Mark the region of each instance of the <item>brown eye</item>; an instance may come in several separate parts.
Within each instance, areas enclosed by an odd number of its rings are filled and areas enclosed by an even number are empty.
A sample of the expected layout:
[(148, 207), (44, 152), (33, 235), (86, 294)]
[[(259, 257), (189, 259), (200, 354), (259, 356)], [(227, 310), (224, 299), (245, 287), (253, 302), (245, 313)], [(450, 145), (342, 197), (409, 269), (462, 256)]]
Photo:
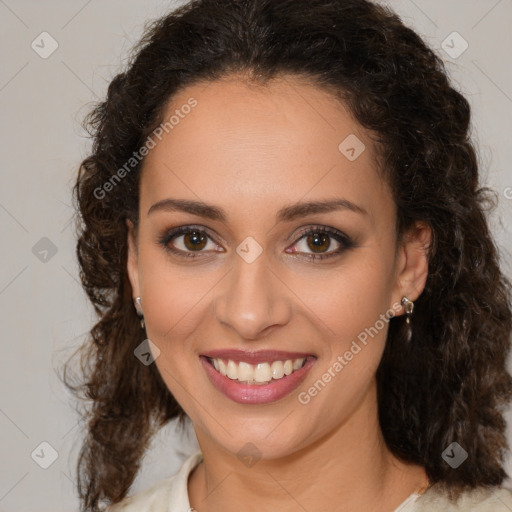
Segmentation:
[[(318, 226), (309, 229), (303, 232), (297, 242), (290, 248), (285, 251), (288, 253), (296, 254), (311, 260), (319, 260), (336, 256), (339, 256), (348, 249), (355, 247), (354, 242), (346, 235), (332, 228)], [(334, 250), (329, 250), (333, 245), (334, 240)]]
[(325, 252), (331, 246), (330, 238), (327, 234), (323, 233), (314, 233), (307, 236), (306, 240), (309, 248), (314, 252)]
[(163, 246), (165, 250), (177, 255), (185, 257), (189, 257), (208, 256), (202, 253), (208, 253), (213, 251), (218, 252), (223, 252), (222, 248), (213, 241), (211, 236), (209, 236), (205, 230), (193, 227), (185, 227), (178, 228), (167, 233), (158, 242)]
[(194, 230), (182, 235), (185, 247), (189, 250), (193, 251), (198, 250), (202, 250), (206, 245), (208, 238), (202, 232)]

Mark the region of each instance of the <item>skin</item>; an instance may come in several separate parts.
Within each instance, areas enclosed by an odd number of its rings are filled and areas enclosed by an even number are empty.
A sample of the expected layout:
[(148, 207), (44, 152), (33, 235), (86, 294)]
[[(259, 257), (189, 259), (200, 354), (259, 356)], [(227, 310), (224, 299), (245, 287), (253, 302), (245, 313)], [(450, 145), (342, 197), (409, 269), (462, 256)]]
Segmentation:
[[(249, 86), (236, 75), (215, 82), (190, 86), (171, 99), (165, 119), (192, 97), (199, 103), (146, 156), (140, 186), (140, 223), (136, 230), (129, 221), (127, 268), (134, 296), (141, 296), (148, 337), (162, 352), (155, 362), (167, 386), (192, 420), (204, 460), (189, 477), (190, 505), (199, 512), (244, 510), (259, 511), (271, 508), (282, 511), (365, 510), (391, 511), (427, 481), (424, 468), (399, 462), (387, 449), (378, 423), (375, 374), (385, 345), (388, 324), (305, 406), (298, 402), (297, 393), (308, 390), (350, 347), (353, 340), (405, 296), (415, 301), (424, 287), (428, 271), (426, 250), (431, 234), (428, 227), (418, 222), (399, 242), (395, 233), (396, 209), (390, 190), (378, 172), (376, 153), (370, 136), (331, 94), (297, 77), (286, 76), (266, 86)], [(305, 382), (294, 392), (276, 402), (260, 405), (238, 404), (220, 393), (210, 382), (198, 358), (201, 353), (215, 348), (272, 349), (308, 352), (318, 357)], [(171, 227), (202, 225), (211, 237), (196, 259), (169, 254), (158, 241)], [(356, 244), (331, 258), (311, 262), (306, 255), (315, 254), (315, 245), (302, 236), (305, 227), (330, 227), (348, 235)], [(363, 214), (346, 209), (309, 215), (286, 222), (275, 222), (276, 211), (292, 203), (336, 198), (349, 200), (365, 210)], [(148, 211), (153, 204), (166, 198), (200, 200), (226, 210), (227, 223), (179, 211)], [(337, 147), (349, 134), (355, 134), (367, 147), (355, 161), (348, 160)], [(235, 250), (250, 235), (264, 250), (250, 265)], [(248, 441), (257, 447), (262, 459), (249, 468), (236, 455)], [(182, 234), (169, 244), (193, 253)], [(333, 238), (324, 252), (334, 253), (341, 245)]]

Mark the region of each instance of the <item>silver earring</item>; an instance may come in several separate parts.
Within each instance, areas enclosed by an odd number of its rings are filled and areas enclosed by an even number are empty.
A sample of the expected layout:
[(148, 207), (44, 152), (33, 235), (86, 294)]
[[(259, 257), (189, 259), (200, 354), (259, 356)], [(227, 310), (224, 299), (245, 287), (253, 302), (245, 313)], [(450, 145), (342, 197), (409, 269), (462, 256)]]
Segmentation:
[(141, 297), (139, 296), (135, 298), (134, 302), (135, 308), (140, 319), (140, 324), (142, 329), (146, 328), (145, 327), (143, 312), (142, 313)]
[(404, 308), (406, 315), (406, 321), (409, 325), (410, 323), (410, 319), (412, 315), (414, 308), (414, 302), (410, 300), (405, 296), (404, 296), (401, 301), (402, 304)]
[(412, 329), (410, 320), (412, 316), (414, 308), (414, 302), (408, 299), (408, 297), (404, 296), (401, 301), (402, 304), (404, 308), (406, 316), (407, 332), (407, 342), (409, 342), (412, 336)]

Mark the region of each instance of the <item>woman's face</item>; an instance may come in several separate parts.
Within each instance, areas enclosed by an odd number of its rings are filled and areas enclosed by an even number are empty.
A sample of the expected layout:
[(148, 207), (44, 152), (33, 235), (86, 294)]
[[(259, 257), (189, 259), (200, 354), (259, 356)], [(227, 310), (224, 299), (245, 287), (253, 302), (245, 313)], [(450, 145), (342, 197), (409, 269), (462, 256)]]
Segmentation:
[[(153, 138), (156, 144), (146, 157), (140, 185), (140, 221), (136, 239), (130, 229), (128, 269), (134, 296), (141, 296), (147, 335), (160, 351), (155, 363), (168, 387), (193, 422), (201, 447), (214, 446), (236, 454), (250, 441), (265, 458), (285, 456), (351, 424), (373, 428), (376, 415), (375, 373), (382, 355), (391, 313), (404, 314), (399, 301), (404, 294), (414, 301), (423, 288), (426, 271), (424, 253), (418, 249), (425, 240), (422, 228), (398, 246), (395, 231), (396, 210), (390, 191), (377, 172), (374, 146), (368, 134), (331, 95), (291, 76), (264, 88), (246, 85), (234, 78), (188, 87), (173, 98), (164, 119), (172, 121)], [(240, 383), (254, 378), (266, 382), (273, 375), (270, 384)], [(307, 355), (305, 366), (288, 375), (295, 360), (297, 369)], [(215, 369), (205, 355), (218, 356)], [(221, 375), (223, 358), (228, 376)], [(172, 235), (177, 228), (190, 230)]]

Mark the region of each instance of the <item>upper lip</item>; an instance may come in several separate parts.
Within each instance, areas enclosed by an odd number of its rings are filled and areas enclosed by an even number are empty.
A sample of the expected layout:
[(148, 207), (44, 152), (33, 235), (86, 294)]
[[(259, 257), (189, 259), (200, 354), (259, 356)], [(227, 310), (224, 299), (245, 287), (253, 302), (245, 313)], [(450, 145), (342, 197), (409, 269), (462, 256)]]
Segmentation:
[(276, 361), (293, 360), (299, 358), (314, 357), (312, 353), (298, 352), (292, 352), (276, 350), (247, 351), (236, 349), (219, 349), (206, 352), (200, 355), (211, 358), (219, 358), (225, 360), (232, 360), (237, 363), (241, 361), (254, 364), (271, 361)]

